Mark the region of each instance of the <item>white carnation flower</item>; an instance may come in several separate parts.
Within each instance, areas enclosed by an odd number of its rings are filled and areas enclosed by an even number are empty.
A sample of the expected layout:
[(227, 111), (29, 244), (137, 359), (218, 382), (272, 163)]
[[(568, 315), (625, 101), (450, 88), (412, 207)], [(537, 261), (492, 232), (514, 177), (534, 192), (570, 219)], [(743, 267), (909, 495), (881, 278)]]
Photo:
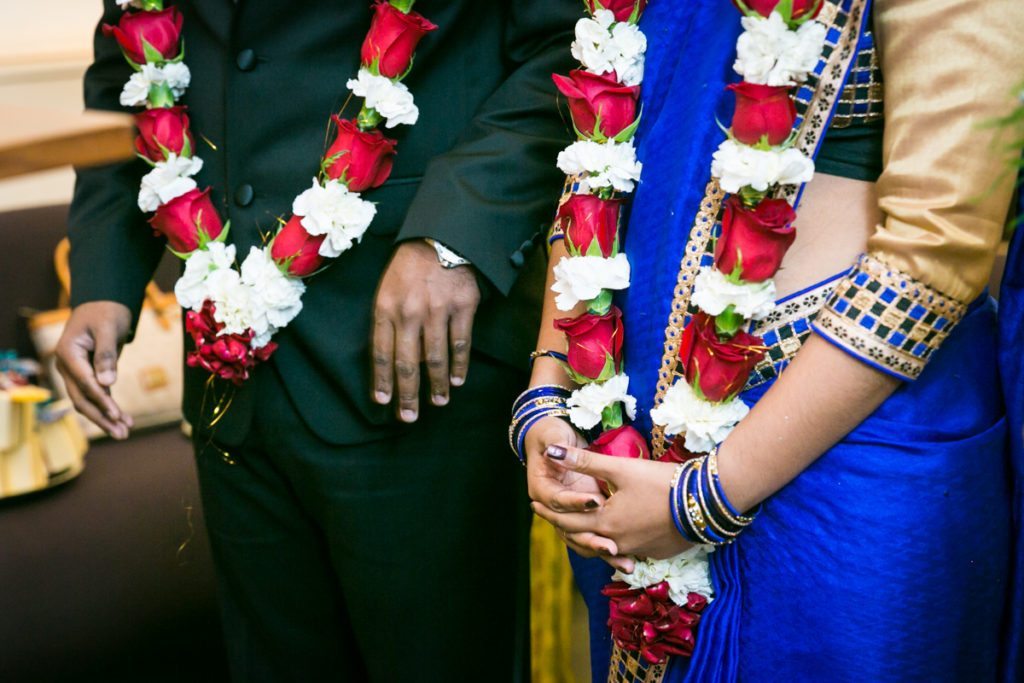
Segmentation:
[(694, 390), (684, 379), (679, 379), (667, 390), (662, 404), (651, 410), (650, 414), (654, 424), (664, 427), (667, 437), (685, 433), (685, 447), (693, 453), (708, 452), (718, 443), (724, 440), (739, 421), (747, 415), (749, 409), (738, 397), (725, 402), (710, 402), (698, 397)]
[(556, 304), (560, 311), (571, 311), (580, 301), (589, 301), (598, 297), (603, 290), (619, 290), (628, 288), (630, 279), (630, 264), (625, 254), (621, 253), (610, 259), (594, 256), (563, 257), (554, 269), (555, 282), (551, 289), (557, 294)]
[(629, 86), (637, 85), (642, 81), (644, 70), (644, 56), (647, 45), (646, 37), (637, 26), (624, 22), (616, 22), (613, 13), (608, 10), (600, 10), (591, 18), (583, 18), (576, 23), (575, 38), (571, 46), (572, 55), (590, 72), (596, 74), (604, 74), (614, 71), (623, 84)]
[(704, 546), (698, 545), (690, 548), (676, 556), (662, 560), (640, 560), (636, 562), (634, 570), (630, 575), (617, 571), (611, 578), (615, 581), (621, 581), (636, 589), (645, 589), (667, 580), (669, 586), (669, 597), (676, 605), (686, 605), (689, 593), (697, 593), (710, 600), (713, 596), (713, 586), (711, 581), (708, 554), (714, 550), (713, 546)]
[(206, 299), (211, 299), (207, 279), (217, 271), (234, 271), (233, 266), (235, 259), (235, 246), (218, 242), (211, 242), (203, 249), (194, 251), (185, 262), (184, 272), (175, 285), (175, 295), (180, 305), (187, 310), (200, 311)]
[(156, 162), (154, 167), (142, 178), (138, 201), (139, 208), (144, 212), (153, 212), (163, 205), (197, 187), (197, 183), (192, 177), (202, 169), (203, 165), (202, 159), (198, 157), (180, 157), (172, 152), (165, 161)]
[(376, 208), (374, 204), (362, 199), (358, 193), (351, 192), (344, 184), (336, 180), (328, 180), (323, 186), (314, 178), (311, 187), (296, 197), (293, 202), (292, 212), (301, 218), (301, 223), (308, 233), (314, 236), (327, 235), (318, 252), (324, 257), (335, 258), (359, 241), (376, 215)]
[(140, 8), (141, 4), (140, 0), (116, 0), (117, 4), (122, 10), (126, 10), (131, 7)]
[(573, 143), (559, 153), (557, 160), (558, 168), (568, 175), (581, 175), (579, 193), (586, 194), (601, 188), (610, 187), (621, 192), (631, 192), (640, 178), (643, 165), (637, 160), (635, 149), (631, 141), (620, 143), (612, 142), (600, 143), (589, 140), (582, 140)]
[[(251, 329), (259, 333), (269, 331), (265, 323), (265, 317), (261, 317), (260, 312), (257, 308), (258, 302), (254, 300), (251, 288), (241, 281), (241, 275), (235, 269), (217, 270), (205, 279), (209, 298), (215, 304), (214, 319), (223, 325), (220, 335), (244, 334)], [(253, 329), (259, 324), (260, 330)]]
[(348, 80), (346, 85), (355, 95), (364, 99), (367, 106), (374, 109), (387, 120), (386, 127), (392, 128), (400, 124), (414, 125), (418, 119), (419, 111), (407, 86), (383, 76), (375, 75), (364, 68), (359, 70), (357, 78)]
[(799, 184), (808, 182), (813, 178), (814, 168), (813, 161), (795, 148), (761, 150), (743, 144), (731, 139), (726, 139), (714, 153), (711, 170), (713, 176), (718, 178), (722, 189), (729, 193), (736, 193), (746, 186), (760, 192), (766, 191), (773, 185)]
[(301, 298), (306, 288), (302, 280), (285, 275), (271, 257), (269, 250), (252, 247), (249, 254), (241, 265), (241, 281), (252, 289), (255, 301), (254, 312), (265, 318), (268, 326), (277, 329), (285, 327), (303, 310)]
[(636, 399), (628, 394), (629, 377), (625, 374), (619, 374), (602, 383), (589, 383), (574, 391), (568, 400), (569, 416), (573, 424), (583, 430), (590, 429), (600, 424), (602, 412), (607, 408), (619, 402), (623, 403), (626, 413), (630, 419), (634, 419), (636, 412)]
[(718, 268), (704, 267), (700, 271), (694, 282), (692, 302), (709, 315), (716, 316), (724, 312), (731, 304), (737, 313), (748, 319), (760, 320), (769, 314), (775, 307), (776, 288), (772, 279), (756, 283), (736, 283), (728, 279)]
[(741, 19), (744, 31), (737, 40), (737, 56), (733, 69), (749, 83), (773, 86), (787, 86), (802, 83), (816, 66), (825, 43), (826, 29), (821, 23), (813, 21), (805, 23), (797, 30), (791, 30), (778, 12), (774, 12), (767, 18), (756, 16), (748, 16)]
[(133, 73), (125, 85), (119, 99), (121, 105), (127, 107), (141, 106), (146, 103), (152, 86), (165, 84), (171, 89), (173, 96), (176, 100), (182, 96), (190, 84), (190, 72), (188, 66), (183, 62), (168, 62), (161, 67), (151, 63), (147, 63), (141, 67), (140, 71)]

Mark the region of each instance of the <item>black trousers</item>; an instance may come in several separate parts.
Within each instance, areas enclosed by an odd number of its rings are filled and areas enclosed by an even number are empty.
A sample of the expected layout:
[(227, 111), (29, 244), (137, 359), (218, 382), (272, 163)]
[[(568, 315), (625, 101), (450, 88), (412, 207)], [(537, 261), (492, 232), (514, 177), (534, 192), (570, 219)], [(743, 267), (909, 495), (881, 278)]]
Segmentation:
[(452, 391), (452, 402), (444, 408), (422, 407), (420, 422), (388, 439), (365, 444), (337, 446), (320, 441), (301, 420), (271, 367), (257, 379), (257, 405), (253, 430), (241, 447), (228, 449), (206, 436), (196, 436), (197, 461), (205, 515), (218, 573), (228, 653), (234, 680), (245, 683), (263, 681), (403, 681), (528, 681), (528, 605), (527, 556), (529, 513), (522, 469), (508, 449), (506, 435), (509, 407), (525, 378), (507, 368), (477, 356), (465, 386)]

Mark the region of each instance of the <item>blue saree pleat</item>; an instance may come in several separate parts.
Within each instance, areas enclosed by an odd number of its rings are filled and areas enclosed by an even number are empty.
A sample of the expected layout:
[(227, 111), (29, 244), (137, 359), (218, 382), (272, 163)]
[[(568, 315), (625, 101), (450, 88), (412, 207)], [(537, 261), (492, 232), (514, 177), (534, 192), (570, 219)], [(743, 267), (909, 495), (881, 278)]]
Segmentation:
[[(710, 555), (715, 598), (703, 614), (692, 658), (672, 660), (664, 680), (673, 683), (800, 681), (996, 681), (1004, 658), (1004, 680), (1022, 680), (1020, 627), (1024, 624), (1024, 543), (1013, 558), (1010, 507), (1021, 510), (1022, 487), (1012, 490), (1006, 472), (1007, 414), (1000, 385), (1001, 372), (1011, 416), (1016, 481), (1024, 481), (1024, 446), (1021, 442), (1024, 384), (1019, 348), (1024, 326), (1024, 240), (1019, 234), (1012, 250), (1001, 300), (1000, 323), (987, 296), (977, 300), (916, 382), (906, 383), (861, 425), (767, 502), (757, 521), (738, 542)], [(737, 79), (731, 68), (740, 26), (731, 3), (721, 0), (688, 0), (684, 2), (651, 2), (641, 22), (649, 41), (642, 116), (636, 145), (645, 169), (629, 210), (624, 245), (633, 269), (632, 286), (617, 299), (626, 316), (625, 359), (632, 394), (638, 398), (637, 427), (648, 432), (676, 281), (694, 219), (705, 195), (711, 156), (724, 137), (715, 120), (727, 122), (733, 104), (724, 87)], [(611, 572), (597, 560), (573, 559), (594, 624), (607, 618), (607, 602), (598, 592)], [(595, 681), (608, 669), (608, 634), (594, 633)], [(772, 385), (770, 380), (744, 392), (741, 399), (752, 406)], [(1014, 656), (1006, 657), (1005, 642), (1011, 642)], [(1012, 604), (1006, 605), (1011, 586), (1016, 586)]]

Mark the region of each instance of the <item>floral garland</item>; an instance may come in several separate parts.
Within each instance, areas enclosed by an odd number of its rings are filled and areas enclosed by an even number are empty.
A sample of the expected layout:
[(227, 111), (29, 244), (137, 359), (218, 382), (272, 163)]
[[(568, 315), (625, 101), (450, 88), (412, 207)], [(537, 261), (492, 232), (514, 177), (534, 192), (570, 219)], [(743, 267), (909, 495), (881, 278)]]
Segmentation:
[[(736, 111), (727, 137), (713, 156), (711, 173), (731, 196), (724, 204), (721, 234), (716, 241), (713, 267), (704, 268), (696, 278), (692, 302), (699, 309), (683, 332), (678, 357), (686, 376), (669, 389), (662, 404), (651, 411), (652, 420), (675, 440), (661, 460), (680, 462), (713, 449), (749, 411), (738, 396), (765, 350), (762, 340), (747, 331), (750, 321), (763, 318), (774, 309), (775, 287), (772, 279), (795, 236), (795, 213), (786, 200), (770, 197), (780, 186), (809, 182), (814, 162), (793, 146), (796, 113), (793, 92), (818, 62), (825, 40), (825, 26), (815, 21), (824, 0), (733, 0), (743, 16), (734, 69), (744, 80), (728, 87), (736, 95)], [(557, 320), (554, 325), (568, 335), (566, 370), (581, 387), (569, 398), (570, 419), (581, 431), (600, 430), (589, 449), (614, 456), (651, 458), (647, 439), (624, 421), (635, 417), (635, 399), (627, 393), (629, 380), (622, 366), (623, 313), (612, 303), (613, 291), (629, 287), (629, 262), (620, 248), (619, 224), (623, 193), (632, 192), (642, 173), (632, 141), (638, 122), (637, 108), (646, 40), (636, 25), (647, 0), (585, 0), (590, 17), (578, 21), (572, 52), (584, 68), (553, 79), (566, 98), (579, 139), (559, 155), (558, 167), (571, 177), (572, 191), (559, 208), (556, 226), (562, 230), (569, 255), (554, 266), (556, 306), (566, 312), (585, 301), (588, 310), (577, 318)], [(646, 664), (663, 664), (669, 655), (691, 656), (701, 612), (714, 597), (707, 557), (711, 547), (696, 546), (669, 560), (639, 560), (632, 575), (617, 572), (603, 593), (611, 600), (610, 626), (616, 646), (638, 654)]]
[(185, 107), (177, 104), (191, 82), (181, 35), (183, 16), (175, 6), (164, 7), (164, 0), (116, 0), (124, 12), (117, 26), (104, 25), (104, 34), (115, 37), (134, 72), (119, 95), (122, 107), (146, 107), (136, 115), (136, 152), (152, 168), (142, 179), (137, 203), (141, 211), (153, 214), (148, 223), (167, 239), (169, 249), (185, 261), (184, 273), (175, 286), (176, 299), (188, 312), (185, 325), (197, 348), (188, 355), (188, 365), (205, 369), (213, 376), (241, 385), (257, 363), (267, 360), (278, 346), (271, 338), (300, 314), (306, 279), (358, 243), (376, 215), (376, 206), (359, 194), (383, 184), (390, 174), (397, 141), (385, 137), (379, 128), (415, 124), (419, 113), (411, 93), (401, 81), (410, 70), (418, 41), (437, 26), (411, 10), (414, 0), (376, 0), (371, 25), (361, 49), (361, 67), (356, 78), (347, 81), (347, 88), (364, 102), (355, 120), (331, 116), (337, 132), (310, 187), (293, 199), (292, 215), (263, 247), (253, 247), (238, 267), (234, 245), (226, 243), (230, 225), (222, 221), (209, 196), (210, 188), (200, 190), (194, 177), (202, 168)]

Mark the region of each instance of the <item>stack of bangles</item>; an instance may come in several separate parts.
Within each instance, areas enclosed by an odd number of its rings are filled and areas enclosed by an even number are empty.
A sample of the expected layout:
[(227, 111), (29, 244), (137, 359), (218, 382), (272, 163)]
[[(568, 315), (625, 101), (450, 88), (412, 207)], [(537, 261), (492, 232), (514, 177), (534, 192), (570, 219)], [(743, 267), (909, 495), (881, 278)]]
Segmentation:
[(687, 461), (678, 466), (673, 476), (670, 492), (670, 511), (676, 529), (684, 538), (693, 543), (720, 546), (729, 544), (737, 538), (740, 532), (752, 523), (760, 507), (745, 515), (738, 512), (727, 499), (720, 484), (717, 466), (717, 447), (707, 455)]
[(572, 391), (562, 386), (550, 384), (530, 388), (521, 394), (516, 400), (513, 406), (511, 423), (509, 429), (509, 444), (525, 467), (526, 462), (525, 441), (529, 429), (540, 420), (547, 417), (557, 417), (568, 420), (569, 411), (566, 404)]

